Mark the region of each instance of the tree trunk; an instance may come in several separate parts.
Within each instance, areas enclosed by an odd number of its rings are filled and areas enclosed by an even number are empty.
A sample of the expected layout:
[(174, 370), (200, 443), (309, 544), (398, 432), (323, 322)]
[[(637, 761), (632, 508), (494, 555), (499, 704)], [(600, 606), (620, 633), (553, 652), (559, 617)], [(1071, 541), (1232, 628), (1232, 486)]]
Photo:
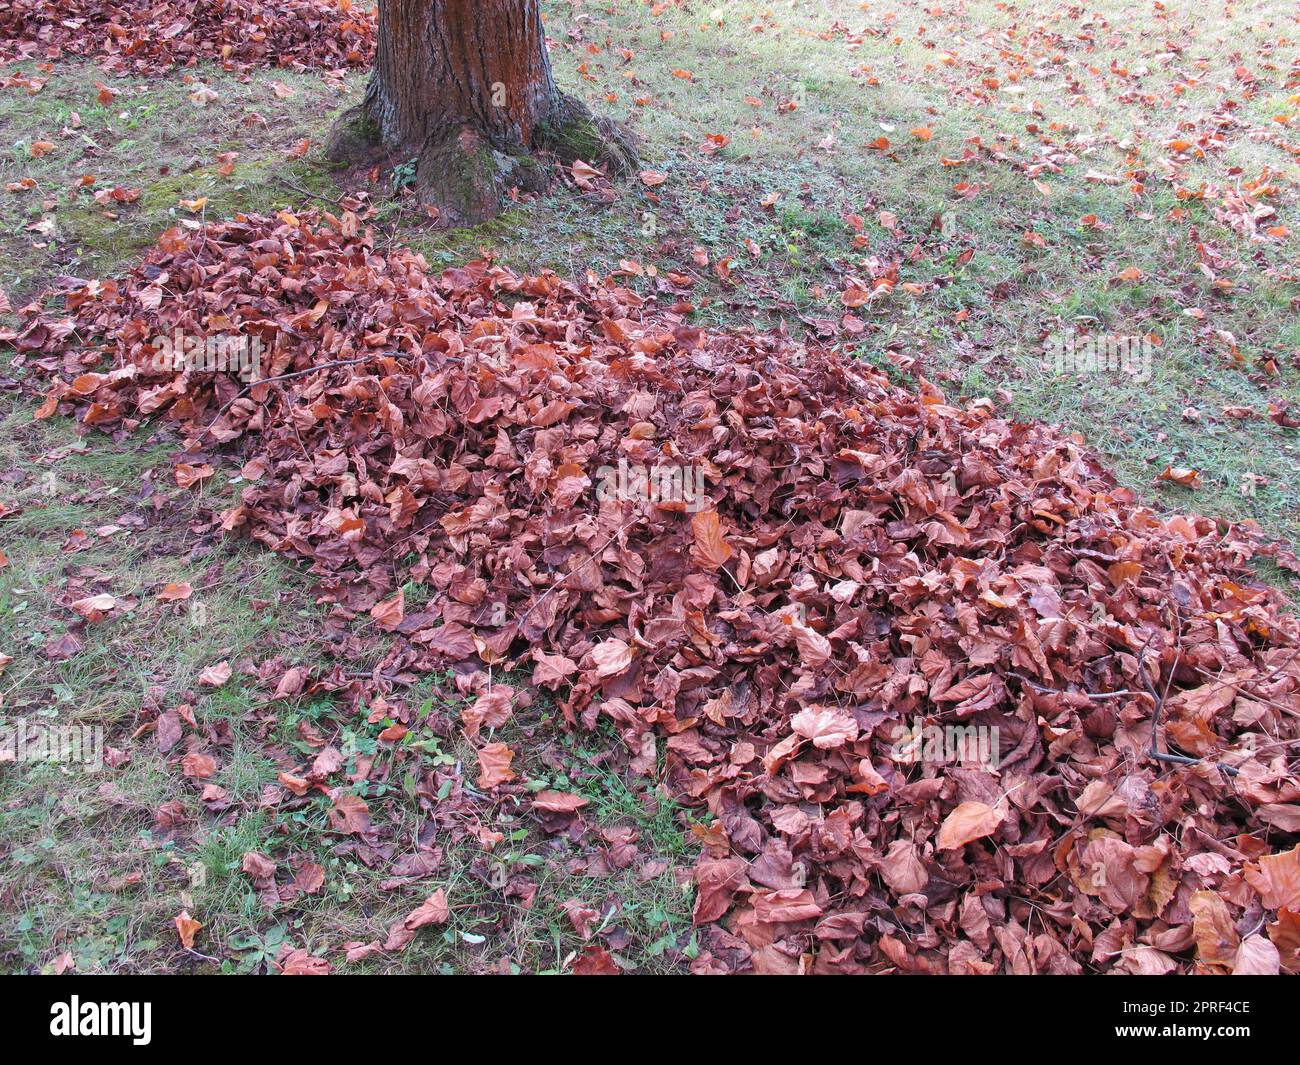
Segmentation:
[(437, 206), (450, 224), (471, 224), (498, 213), (512, 185), (536, 192), (546, 185), (547, 171), (533, 153), (551, 154), (567, 164), (579, 157), (614, 174), (628, 171), (636, 162), (631, 136), (607, 120), (595, 116), (579, 101), (558, 91), (553, 80), (538, 0), (380, 0), (376, 60), (363, 105), (344, 116), (331, 141), (330, 154), (350, 160), (378, 145), (406, 161), (415, 160), (414, 183), (420, 198)]

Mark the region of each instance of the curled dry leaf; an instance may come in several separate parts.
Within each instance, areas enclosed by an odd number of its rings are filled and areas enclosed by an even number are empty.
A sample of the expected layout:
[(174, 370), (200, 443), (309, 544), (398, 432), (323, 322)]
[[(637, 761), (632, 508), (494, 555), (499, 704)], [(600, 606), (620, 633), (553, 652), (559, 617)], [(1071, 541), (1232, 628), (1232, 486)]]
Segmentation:
[(228, 661), (222, 661), (201, 671), (197, 682), (203, 686), (217, 688), (224, 686), (230, 679), (232, 675), (232, 667)]
[(580, 187), (586, 189), (592, 188), (597, 180), (602, 176), (599, 170), (582, 160), (578, 159), (572, 163), (570, 170), (576, 184)]
[(551, 688), (555, 688), (564, 683), (579, 670), (576, 662), (562, 655), (550, 654), (537, 649), (533, 653), (533, 658), (536, 664), (531, 680), (534, 685)]
[(472, 742), (476, 741), (482, 728), (496, 729), (504, 726), (510, 719), (513, 708), (514, 690), (507, 685), (495, 685), (492, 689), (480, 695), (461, 715), (465, 734)]
[(1159, 476), (1159, 480), (1172, 482), (1181, 486), (1191, 488), (1200, 488), (1200, 471), (1189, 467), (1168, 466)]
[(1232, 968), (1233, 975), (1279, 975), (1281, 970), (1281, 957), (1277, 947), (1262, 935), (1254, 934), (1242, 941), (1233, 959)]
[(857, 721), (848, 713), (833, 707), (810, 707), (791, 718), (791, 726), (794, 732), (811, 740), (814, 746), (821, 749), (833, 749), (855, 740), (859, 731)]
[(1193, 894), (1188, 904), (1193, 916), (1193, 924), (1198, 960), (1208, 966), (1234, 967), (1241, 939), (1236, 929), (1226, 902), (1218, 893), (1211, 891), (1201, 891)]
[(1244, 869), (1246, 880), (1259, 894), (1262, 902), (1268, 909), (1275, 910), (1286, 909), (1294, 911), (1300, 910), (1300, 844), (1288, 851), (1263, 857), (1256, 863), (1246, 865)]
[(320, 864), (309, 862), (305, 862), (297, 867), (293, 882), (294, 889), (303, 894), (312, 895), (317, 893), (323, 888), (325, 881), (325, 870)]
[(123, 602), (110, 594), (105, 593), (77, 600), (69, 604), (69, 608), (88, 621), (94, 623), (102, 620), (123, 607)]
[(347, 834), (364, 834), (370, 830), (370, 814), (368, 804), (359, 796), (349, 793), (340, 793), (335, 796), (333, 805), (329, 812), (330, 825), (335, 831)]
[(215, 472), (214, 468), (207, 463), (194, 465), (181, 462), (174, 467), (174, 477), (178, 486), (182, 488), (189, 488), (213, 476)]
[(725, 565), (734, 555), (734, 551), (723, 534), (719, 514), (715, 511), (702, 511), (694, 514), (691, 520), (691, 527), (694, 538), (692, 556), (708, 569), (718, 569)]
[(182, 910), (174, 919), (174, 923), (181, 945), (187, 950), (193, 950), (196, 935), (204, 925), (191, 917), (188, 911)]
[(307, 674), (305, 670), (299, 667), (288, 668), (278, 683), (273, 696), (277, 700), (287, 699), (301, 694), (306, 684)]
[(265, 855), (255, 851), (249, 851), (244, 854), (241, 865), (242, 871), (255, 881), (266, 882), (273, 880), (277, 869), (277, 864)]

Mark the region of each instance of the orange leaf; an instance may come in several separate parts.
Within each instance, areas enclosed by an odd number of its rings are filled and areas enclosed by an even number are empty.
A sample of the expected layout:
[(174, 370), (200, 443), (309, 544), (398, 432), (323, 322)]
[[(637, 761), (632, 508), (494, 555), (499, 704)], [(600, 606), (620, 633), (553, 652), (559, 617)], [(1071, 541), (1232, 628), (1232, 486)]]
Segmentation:
[(189, 488), (212, 476), (216, 472), (210, 464), (193, 465), (185, 463), (178, 463), (175, 468), (174, 475), (177, 485), (182, 488)]
[(991, 835), (1004, 820), (1005, 814), (983, 803), (971, 801), (960, 804), (945, 820), (937, 836), (936, 847), (940, 850), (956, 850), (977, 839)]
[(184, 776), (191, 779), (206, 779), (211, 777), (215, 774), (217, 766), (215, 761), (211, 756), (199, 753), (191, 752), (182, 759), (182, 771)]
[(1190, 488), (1199, 488), (1199, 471), (1192, 468), (1169, 466), (1156, 479), (1168, 481)]
[(450, 918), (450, 910), (444, 889), (439, 888), (420, 906), (408, 914), (403, 921), (404, 927), (410, 932), (431, 924), (445, 924)]
[(223, 661), (215, 665), (205, 668), (198, 677), (198, 683), (202, 685), (217, 688), (228, 682), (232, 674), (232, 670), (228, 661)]
[(497, 742), (485, 746), (478, 751), (478, 758), (480, 773), (477, 782), (478, 787), (485, 790), (494, 788), (515, 778), (516, 774), (510, 768), (514, 753), (506, 743)]
[(106, 616), (123, 605), (115, 596), (105, 593), (77, 600), (68, 605), (71, 609), (91, 623), (103, 620)]
[(1190, 898), (1188, 905), (1193, 915), (1193, 926), (1199, 960), (1206, 965), (1227, 967), (1233, 964), (1240, 940), (1226, 902), (1218, 893), (1211, 891), (1196, 891)]
[(1289, 851), (1260, 858), (1258, 863), (1246, 865), (1243, 870), (1246, 880), (1259, 895), (1265, 907), (1272, 910), (1300, 910), (1300, 844)]
[(400, 589), (392, 599), (375, 604), (370, 611), (370, 616), (382, 630), (390, 632), (395, 630), (404, 620), (404, 589)]
[(691, 525), (694, 541), (691, 552), (693, 560), (705, 568), (715, 570), (720, 568), (734, 556), (734, 550), (724, 537), (719, 516), (716, 511), (701, 511), (693, 515)]
[(582, 796), (565, 792), (550, 790), (546, 790), (536, 794), (533, 799), (534, 808), (553, 813), (571, 814), (588, 805), (588, 800)]
[(188, 950), (193, 950), (196, 933), (204, 926), (199, 922), (193, 919), (187, 911), (183, 910), (173, 919), (182, 946)]
[(576, 975), (586, 976), (607, 975), (621, 975), (621, 972), (610, 954), (602, 947), (592, 945), (585, 948), (573, 963), (572, 972)]
[(595, 646), (592, 650), (592, 658), (596, 665), (597, 677), (615, 676), (623, 673), (630, 667), (632, 660), (631, 650), (627, 643), (618, 639), (609, 639)]
[(330, 825), (335, 831), (347, 834), (363, 834), (369, 830), (371, 822), (368, 805), (363, 799), (354, 794), (344, 793), (335, 796), (333, 806), (329, 812)]

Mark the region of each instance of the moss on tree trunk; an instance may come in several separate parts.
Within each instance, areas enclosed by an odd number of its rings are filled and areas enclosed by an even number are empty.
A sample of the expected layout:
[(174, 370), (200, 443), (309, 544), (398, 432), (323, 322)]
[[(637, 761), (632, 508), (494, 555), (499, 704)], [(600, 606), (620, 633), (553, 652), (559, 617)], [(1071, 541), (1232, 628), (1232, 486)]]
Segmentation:
[(475, 0), (380, 0), (377, 58), (363, 103), (342, 116), (332, 132), (328, 149), (331, 158), (351, 162), (367, 161), (380, 149), (415, 162), (415, 189), (422, 200), (438, 207), (449, 224), (473, 224), (499, 213), (512, 187), (536, 192), (546, 185), (545, 155), (567, 163), (580, 158), (617, 176), (636, 166), (635, 143), (628, 132), (555, 88), (537, 0), (500, 0), (489, 5)]

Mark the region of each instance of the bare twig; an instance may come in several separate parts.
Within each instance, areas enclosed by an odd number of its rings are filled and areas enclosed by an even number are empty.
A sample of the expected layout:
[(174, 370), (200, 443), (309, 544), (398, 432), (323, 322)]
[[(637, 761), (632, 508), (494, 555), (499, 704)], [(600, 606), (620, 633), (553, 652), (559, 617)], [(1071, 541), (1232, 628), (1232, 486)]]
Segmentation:
[[(1230, 776), (1235, 777), (1239, 775), (1239, 770), (1222, 762), (1208, 762), (1203, 758), (1170, 753), (1159, 750), (1158, 737), (1165, 696), (1161, 694), (1153, 683), (1145, 667), (1145, 653), (1154, 636), (1153, 632), (1137, 657), (1137, 661), (1139, 676), (1154, 701), (1155, 706), (1152, 718), (1149, 756), (1157, 761), (1169, 764), (1184, 765), (1213, 764)], [(1165, 692), (1166, 696), (1169, 689), (1167, 685)]]
[(1148, 693), (1126, 690), (1093, 693), (1087, 692), (1075, 692), (1052, 688), (1038, 684), (1022, 674), (1014, 671), (1009, 671), (1008, 675), (1013, 676), (1029, 687), (1043, 694), (1068, 695), (1077, 695), (1091, 700), (1098, 701), (1126, 697), (1143, 697)]
[(373, 353), (366, 356), (348, 360), (339, 360), (315, 365), (306, 369), (259, 379), (247, 385), (221, 407), (208, 425), (199, 435), (199, 439), (208, 434), (219, 420), (237, 401), (245, 396), (256, 386), (299, 377), (315, 372), (343, 366), (353, 365), (368, 361), (383, 353)]
[(304, 197), (318, 201), (335, 207), (341, 210), (349, 210), (343, 204), (341, 200), (329, 198), (309, 191), (281, 176), (277, 175), (277, 182)]
[[(395, 358), (410, 357), (408, 353), (389, 351), (377, 351), (358, 358), (320, 363), (304, 369), (258, 379), (250, 383), (220, 408), (212, 420), (199, 435), (199, 440), (208, 434), (219, 420), (236, 402), (258, 386), (292, 379), (335, 368), (356, 365), (386, 356)], [(451, 362), (459, 362), (464, 361), (452, 356), (441, 356)]]
[(1271, 707), (1291, 716), (1300, 717), (1300, 713), (1293, 707), (1288, 706), (1261, 694), (1251, 688), (1233, 681), (1225, 681), (1201, 667), (1197, 666), (1196, 671), (1211, 681), (1219, 681), (1219, 685), (1213, 691), (1217, 691), (1224, 687), (1232, 688), (1237, 695), (1244, 695), (1255, 701)]
[(350, 680), (380, 680), (406, 687), (414, 686), (416, 682), (408, 681), (396, 676), (386, 673), (376, 673), (372, 671), (356, 671), (343, 673), (344, 678)]

